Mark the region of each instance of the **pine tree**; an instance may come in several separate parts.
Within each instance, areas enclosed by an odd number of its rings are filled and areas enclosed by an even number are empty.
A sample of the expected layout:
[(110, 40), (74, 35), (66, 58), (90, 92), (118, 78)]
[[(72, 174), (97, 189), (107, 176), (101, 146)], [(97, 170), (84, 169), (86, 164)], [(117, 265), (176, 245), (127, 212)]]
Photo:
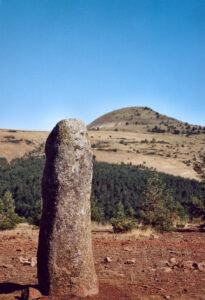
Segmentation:
[(170, 201), (172, 201), (171, 193), (165, 188), (165, 184), (163, 184), (158, 174), (155, 169), (151, 175), (149, 179), (148, 177), (147, 183), (142, 193), (143, 200), (141, 206), (140, 219), (144, 225), (150, 225), (159, 231), (167, 231), (171, 230), (172, 226), (171, 213), (166, 206), (170, 205)]
[(132, 218), (126, 218), (125, 211), (124, 212), (124, 207), (121, 201), (120, 201), (117, 206), (117, 213), (115, 218), (111, 218), (111, 220), (110, 221), (113, 227), (114, 232), (116, 233), (120, 233), (132, 230), (133, 229), (135, 225)]
[(91, 198), (91, 218), (92, 220), (97, 222), (100, 223), (104, 223), (105, 221), (105, 217), (103, 208), (97, 203), (97, 199), (92, 197)]
[(0, 199), (0, 229), (11, 229), (15, 227), (17, 223), (18, 223), (24, 220), (18, 216), (15, 212), (15, 207), (14, 200), (10, 191), (7, 190), (4, 195), (2, 199)]

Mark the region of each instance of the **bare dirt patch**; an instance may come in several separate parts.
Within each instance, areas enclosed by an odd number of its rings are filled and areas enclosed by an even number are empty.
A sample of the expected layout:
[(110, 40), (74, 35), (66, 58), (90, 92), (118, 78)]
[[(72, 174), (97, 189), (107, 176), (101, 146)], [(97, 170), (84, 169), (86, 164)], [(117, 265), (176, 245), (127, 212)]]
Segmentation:
[[(89, 299), (109, 300), (120, 299), (173, 299), (180, 300), (205, 299), (205, 232), (184, 232), (160, 234), (155, 235), (151, 232), (145, 235), (138, 233), (119, 235), (99, 230), (94, 230), (92, 234), (93, 238), (93, 246), (95, 265), (100, 284), (100, 292), (98, 296)], [(4, 300), (21, 299), (21, 291), (27, 286), (32, 286), (37, 288), (36, 266), (35, 262), (38, 238), (38, 229), (26, 225), (22, 225), (13, 231), (0, 232), (0, 299)], [(56, 300), (68, 299), (68, 297), (57, 297), (41, 297), (41, 299)], [(74, 299), (81, 299), (76, 297)]]

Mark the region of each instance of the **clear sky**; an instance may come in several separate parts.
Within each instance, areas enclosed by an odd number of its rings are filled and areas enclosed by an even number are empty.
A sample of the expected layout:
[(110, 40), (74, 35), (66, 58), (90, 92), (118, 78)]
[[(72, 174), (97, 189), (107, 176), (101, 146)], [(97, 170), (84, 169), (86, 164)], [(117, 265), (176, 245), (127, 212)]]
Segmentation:
[(0, 107), (1, 111), (0, 128), (30, 129), (37, 130), (50, 130), (61, 119), (73, 117), (81, 119), (87, 124), (103, 114), (113, 110), (129, 106), (147, 106), (159, 112), (193, 124), (205, 125), (205, 0), (0, 0)]

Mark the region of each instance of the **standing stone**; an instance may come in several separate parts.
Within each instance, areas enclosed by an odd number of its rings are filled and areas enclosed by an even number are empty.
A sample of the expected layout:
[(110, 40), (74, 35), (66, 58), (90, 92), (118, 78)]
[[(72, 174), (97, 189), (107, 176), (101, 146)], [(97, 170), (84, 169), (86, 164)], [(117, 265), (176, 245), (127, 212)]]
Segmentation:
[(39, 236), (38, 255), (38, 263), (37, 261), (39, 285), (42, 293), (49, 295), (74, 295), (84, 297), (90, 295), (98, 294), (98, 280), (95, 272), (92, 249), (90, 211), (90, 198), (92, 175), (92, 153), (90, 149), (90, 143), (87, 138), (87, 132), (85, 124), (81, 121), (74, 119), (68, 119), (59, 122), (50, 134), (46, 143), (46, 163), (43, 176), (42, 183), (43, 209)]

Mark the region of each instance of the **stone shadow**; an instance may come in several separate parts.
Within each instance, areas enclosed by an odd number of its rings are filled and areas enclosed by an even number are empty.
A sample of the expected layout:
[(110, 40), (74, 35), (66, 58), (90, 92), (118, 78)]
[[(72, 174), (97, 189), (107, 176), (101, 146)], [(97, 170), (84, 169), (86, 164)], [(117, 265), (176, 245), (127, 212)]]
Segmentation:
[[(38, 285), (22, 285), (17, 283), (9, 282), (2, 282), (4, 283), (0, 283), (0, 294), (8, 294), (12, 293), (16, 291), (23, 290), (26, 288), (32, 287), (33, 288), (37, 289), (39, 288)], [(21, 299), (21, 297), (16, 297), (16, 299)]]

